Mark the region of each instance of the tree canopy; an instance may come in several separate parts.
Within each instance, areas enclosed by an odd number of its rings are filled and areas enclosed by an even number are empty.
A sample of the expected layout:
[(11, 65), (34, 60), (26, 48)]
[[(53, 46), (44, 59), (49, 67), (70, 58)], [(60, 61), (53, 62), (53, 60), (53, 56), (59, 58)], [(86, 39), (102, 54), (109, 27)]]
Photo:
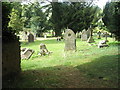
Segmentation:
[(120, 40), (120, 35), (119, 37), (120, 29), (120, 24), (119, 26), (120, 18), (120, 2), (108, 2), (105, 6), (103, 13), (104, 13), (103, 21), (106, 26), (107, 27), (109, 32), (114, 33), (116, 35), (116, 39), (119, 40)]

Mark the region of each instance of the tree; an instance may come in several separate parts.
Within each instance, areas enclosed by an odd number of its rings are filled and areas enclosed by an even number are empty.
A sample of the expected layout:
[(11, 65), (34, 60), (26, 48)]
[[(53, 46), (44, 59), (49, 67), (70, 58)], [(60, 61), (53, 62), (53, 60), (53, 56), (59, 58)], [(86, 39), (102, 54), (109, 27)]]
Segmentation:
[[(52, 22), (54, 29), (54, 30), (56, 32), (56, 36), (60, 36), (61, 35), (61, 30), (65, 28), (69, 28), (72, 29), (75, 33), (78, 32), (84, 29), (88, 29), (90, 27), (91, 24), (94, 27), (96, 26), (99, 19), (101, 18), (101, 15), (100, 12), (101, 12), (100, 8), (96, 6), (93, 6), (92, 1), (91, 2), (62, 2), (63, 3), (53, 2), (53, 3), (51, 3), (51, 5), (52, 7), (50, 7), (50, 5), (47, 5), (47, 8), (49, 6), (49, 9), (46, 10), (47, 12), (51, 10), (52, 13), (51, 22)], [(50, 8), (52, 8), (52, 9), (50, 9)]]
[(104, 10), (103, 11), (104, 15), (103, 20), (104, 23), (108, 29), (108, 31), (116, 35), (115, 39), (116, 37), (116, 40), (120, 41), (120, 35), (119, 37), (120, 29), (120, 24), (119, 26), (120, 17), (119, 19), (120, 13), (120, 2), (108, 2), (105, 6)]
[(2, 2), (2, 30), (8, 30), (8, 27), (7, 27), (10, 20), (11, 19), (7, 16), (9, 16), (11, 11), (13, 7), (12, 3), (6, 2)]
[(18, 33), (23, 30), (23, 21), (21, 17), (20, 19), (19, 12), (17, 9), (13, 8), (11, 13), (10, 16), (10, 21), (8, 25), (8, 27), (11, 27), (14, 32), (17, 33)]

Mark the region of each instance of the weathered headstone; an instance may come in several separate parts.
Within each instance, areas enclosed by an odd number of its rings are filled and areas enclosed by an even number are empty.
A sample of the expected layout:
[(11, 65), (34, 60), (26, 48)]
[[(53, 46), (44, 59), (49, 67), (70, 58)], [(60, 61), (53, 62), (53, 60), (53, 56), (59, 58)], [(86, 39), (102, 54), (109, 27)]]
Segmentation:
[(83, 41), (87, 41), (88, 37), (87, 39), (87, 31), (84, 29), (81, 34), (81, 40)]
[(44, 34), (44, 38), (47, 38), (47, 34)]
[(25, 41), (28, 39), (27, 32), (22, 32), (22, 40), (26, 40)]
[(52, 52), (47, 51), (49, 50), (47, 49), (45, 44), (41, 43), (40, 46), (40, 50), (39, 55), (41, 55), (41, 56), (50, 54)]
[(93, 31), (90, 25), (89, 31), (89, 35), (90, 35), (87, 41), (89, 43), (91, 43), (95, 42), (93, 38), (93, 32), (92, 34)]
[(91, 35), (91, 29), (89, 27), (86, 33), (87, 33), (87, 37), (88, 39)]
[(76, 36), (78, 39), (79, 37), (79, 33), (77, 31)]
[(23, 48), (21, 51), (21, 59), (29, 59), (32, 55), (34, 52), (34, 50), (26, 48)]
[(28, 36), (28, 42), (34, 42), (34, 35), (30, 33)]
[(74, 32), (70, 29), (66, 29), (64, 36), (65, 43), (65, 47), (64, 50), (67, 51), (72, 50), (76, 50), (76, 36)]
[(79, 38), (81, 38), (82, 32), (79, 32)]

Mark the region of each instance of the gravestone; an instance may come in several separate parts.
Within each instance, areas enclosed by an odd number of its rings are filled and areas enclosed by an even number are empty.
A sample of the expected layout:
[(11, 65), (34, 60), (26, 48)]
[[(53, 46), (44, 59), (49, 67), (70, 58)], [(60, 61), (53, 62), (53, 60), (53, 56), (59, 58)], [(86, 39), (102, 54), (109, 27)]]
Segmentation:
[(74, 32), (70, 29), (66, 29), (64, 36), (65, 43), (65, 47), (64, 50), (67, 51), (72, 50), (76, 50), (76, 36)]
[(27, 32), (22, 32), (22, 40), (26, 40), (25, 41), (28, 39)]
[(81, 40), (83, 41), (87, 41), (88, 37), (87, 39), (87, 31), (84, 29), (81, 34)]
[(44, 34), (44, 38), (47, 38), (47, 34)]
[(34, 42), (34, 35), (30, 33), (28, 36), (28, 42)]
[(29, 59), (32, 55), (34, 52), (34, 50), (26, 48), (23, 48), (21, 51), (21, 59)]
[(47, 49), (45, 44), (41, 43), (40, 46), (40, 50), (39, 55), (43, 56), (44, 55), (48, 55), (53, 52), (49, 52), (48, 49)]
[(88, 28), (87, 33), (87, 37), (88, 39), (91, 35), (91, 30), (92, 29)]
[(79, 37), (79, 33), (77, 31), (76, 36), (78, 39)]
[(82, 32), (79, 32), (79, 38), (81, 38)]

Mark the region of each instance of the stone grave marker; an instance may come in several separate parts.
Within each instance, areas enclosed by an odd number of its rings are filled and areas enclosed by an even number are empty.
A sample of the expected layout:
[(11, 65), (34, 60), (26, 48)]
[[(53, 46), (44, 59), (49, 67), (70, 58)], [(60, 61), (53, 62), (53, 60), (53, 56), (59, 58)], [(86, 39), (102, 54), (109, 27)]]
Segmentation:
[(26, 40), (25, 41), (28, 39), (27, 32), (22, 32), (22, 40)]
[(28, 42), (34, 42), (34, 35), (30, 33), (28, 36)]
[(44, 38), (47, 38), (47, 34), (44, 34)]
[(49, 52), (48, 49), (47, 49), (45, 44), (41, 43), (40, 46), (40, 51), (38, 55), (42, 55), (40, 56), (46, 55), (48, 55), (53, 52)]
[(59, 35), (57, 38), (57, 41), (61, 41), (61, 37)]
[(88, 28), (89, 32), (89, 36), (87, 41), (88, 43), (92, 43), (95, 42), (93, 38), (93, 31), (91, 27), (91, 25), (89, 29)]
[(26, 48), (23, 48), (21, 51), (21, 59), (29, 59), (32, 55), (34, 52), (34, 50)]
[(76, 51), (76, 36), (74, 32), (70, 29), (66, 29), (64, 36), (65, 44), (65, 48), (64, 49), (65, 51), (74, 50)]
[(78, 39), (79, 37), (79, 33), (77, 31), (76, 36)]
[(86, 33), (87, 33), (87, 37), (88, 39), (91, 35), (91, 29), (89, 27)]
[(83, 41), (87, 41), (88, 37), (87, 39), (87, 31), (84, 29), (81, 34), (81, 40)]
[(79, 38), (81, 38), (82, 32), (79, 32)]

